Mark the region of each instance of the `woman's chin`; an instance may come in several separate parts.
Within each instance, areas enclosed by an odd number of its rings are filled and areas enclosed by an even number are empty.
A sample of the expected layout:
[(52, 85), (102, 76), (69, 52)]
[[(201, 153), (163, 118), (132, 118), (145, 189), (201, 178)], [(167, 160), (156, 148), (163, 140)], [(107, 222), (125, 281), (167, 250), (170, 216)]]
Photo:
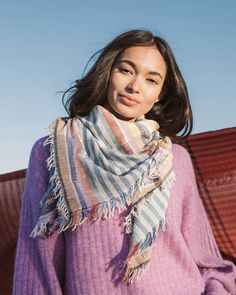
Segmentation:
[(135, 116), (131, 116), (131, 114), (128, 114), (124, 112), (120, 112), (110, 111), (115, 117), (121, 120), (128, 121), (135, 121), (137, 117)]
[(126, 106), (123, 106), (123, 105), (118, 108), (114, 108), (109, 105), (110, 104), (105, 104), (104, 107), (105, 108), (109, 111), (117, 118), (121, 120), (128, 121), (135, 121), (138, 116), (134, 114), (130, 108)]

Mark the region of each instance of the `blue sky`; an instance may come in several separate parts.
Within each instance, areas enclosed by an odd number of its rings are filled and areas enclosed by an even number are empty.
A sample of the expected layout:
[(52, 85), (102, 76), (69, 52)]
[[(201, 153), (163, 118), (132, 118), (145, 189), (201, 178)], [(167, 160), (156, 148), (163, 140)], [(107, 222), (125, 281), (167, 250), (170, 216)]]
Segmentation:
[(66, 115), (61, 102), (61, 91), (65, 90), (72, 85), (73, 81), (80, 77), (90, 56), (118, 34), (129, 29), (144, 28), (151, 30), (165, 38), (172, 47), (178, 63), (187, 83), (194, 114), (194, 133), (207, 131), (236, 126), (236, 99), (235, 95), (236, 75), (236, 36), (235, 32), (236, 24), (236, 2), (232, 0), (222, 1), (217, 0), (199, 1), (167, 1), (132, 0), (108, 1), (60, 1), (56, 0), (44, 1), (15, 1), (0, 1), (0, 79), (1, 83), (0, 92), (0, 121), (2, 133), (1, 139), (0, 174), (26, 168), (32, 146), (37, 139), (47, 134), (47, 126), (57, 117)]

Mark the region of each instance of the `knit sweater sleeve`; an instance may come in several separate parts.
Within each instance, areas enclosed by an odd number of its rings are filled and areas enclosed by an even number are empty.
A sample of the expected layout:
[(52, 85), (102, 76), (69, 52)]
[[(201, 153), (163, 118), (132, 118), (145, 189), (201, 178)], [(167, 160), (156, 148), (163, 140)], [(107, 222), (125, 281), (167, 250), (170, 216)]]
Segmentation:
[(186, 170), (188, 174), (186, 177), (186, 185), (183, 208), (182, 230), (187, 246), (201, 273), (205, 284), (205, 295), (236, 295), (236, 288), (235, 284), (236, 280), (236, 268), (234, 264), (228, 261), (223, 259), (218, 248), (211, 229), (206, 213), (199, 195), (196, 183), (193, 166), (189, 155), (184, 149)]
[(62, 293), (64, 262), (63, 253), (65, 253), (64, 244), (64, 238), (63, 234), (57, 235), (55, 234), (48, 238), (30, 238), (29, 236), (37, 220), (40, 207), (39, 202), (47, 188), (48, 180), (48, 173), (46, 165), (46, 160), (49, 154), (48, 146), (44, 147), (43, 144), (45, 137), (36, 142), (32, 149), (26, 177), (24, 191), (22, 199), (22, 205), (20, 221), (20, 225), (15, 263), (14, 276), (13, 294), (18, 295), (22, 294), (27, 295), (39, 295), (48, 294), (61, 295)]

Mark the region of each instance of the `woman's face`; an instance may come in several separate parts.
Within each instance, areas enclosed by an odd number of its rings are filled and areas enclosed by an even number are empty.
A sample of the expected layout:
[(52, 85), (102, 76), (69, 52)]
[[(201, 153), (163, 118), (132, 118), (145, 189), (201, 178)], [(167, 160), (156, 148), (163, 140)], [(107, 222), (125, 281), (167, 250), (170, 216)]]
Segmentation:
[(110, 75), (108, 87), (106, 108), (110, 111), (118, 118), (124, 120), (134, 120), (138, 117), (147, 113), (153, 107), (154, 103), (158, 101), (165, 78), (166, 74), (166, 65), (164, 60), (159, 51), (154, 46), (134, 46), (126, 49), (122, 52), (113, 66)]

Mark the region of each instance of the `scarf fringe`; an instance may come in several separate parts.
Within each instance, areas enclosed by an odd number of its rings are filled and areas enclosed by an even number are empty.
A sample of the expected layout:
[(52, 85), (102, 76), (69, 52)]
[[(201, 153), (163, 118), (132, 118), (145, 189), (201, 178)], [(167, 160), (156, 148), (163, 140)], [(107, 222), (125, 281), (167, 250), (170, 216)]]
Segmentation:
[[(53, 199), (57, 200), (58, 218), (55, 218), (58, 220), (56, 229), (61, 233), (71, 227), (73, 231), (76, 227), (82, 225), (87, 220), (98, 222), (102, 219), (107, 219), (113, 216), (116, 208), (119, 212), (131, 205), (133, 196), (140, 191), (141, 188), (150, 183), (154, 178), (158, 178), (160, 174), (159, 166), (167, 160), (167, 156), (164, 152), (162, 157), (157, 160), (154, 157), (144, 173), (149, 177), (141, 177), (139, 182), (129, 188), (129, 192), (120, 194), (119, 198), (114, 198), (99, 204), (99, 206), (92, 206), (88, 208), (84, 208), (76, 213), (72, 213), (65, 199), (65, 193), (63, 189), (62, 182), (59, 176), (56, 165), (56, 154), (54, 142), (55, 132), (58, 122), (57, 118), (49, 127), (50, 134), (43, 144), (45, 146), (50, 144), (50, 156), (46, 161), (50, 177), (49, 181), (52, 191)], [(43, 220), (39, 220), (32, 232), (30, 236), (34, 237), (51, 232), (50, 228), (55, 226), (50, 225), (50, 216), (46, 216)], [(131, 216), (128, 216), (126, 222), (126, 233), (132, 233), (132, 220)], [(163, 189), (169, 188), (173, 182), (169, 176), (163, 184)], [(46, 200), (44, 195), (40, 202), (41, 208), (43, 208)], [(75, 214), (79, 215), (76, 218)], [(134, 212), (131, 213), (135, 216)], [(158, 167), (155, 169), (152, 167)]]
[[(47, 164), (48, 170), (51, 175), (49, 181), (53, 189), (52, 190), (53, 197), (55, 200), (58, 199), (57, 206), (57, 208), (62, 216), (67, 220), (69, 221), (70, 215), (70, 211), (65, 201), (65, 193), (64, 193), (61, 180), (60, 180), (56, 165), (56, 154), (54, 142), (54, 137), (56, 136), (55, 132), (58, 121), (58, 119), (57, 119), (49, 126), (49, 130), (50, 134), (48, 138), (45, 141), (43, 145), (46, 146), (46, 145), (50, 145), (50, 156), (47, 160)], [(43, 207), (43, 203), (41, 206)]]
[(133, 269), (128, 266), (127, 267), (126, 271), (122, 280), (122, 283), (126, 284), (130, 284), (143, 278), (143, 276), (145, 276), (150, 267), (150, 261), (146, 262), (136, 268)]
[[(135, 193), (139, 192), (141, 187), (145, 186), (149, 180), (145, 180), (144, 177), (142, 182), (130, 187), (127, 196), (125, 193), (120, 195), (119, 198), (114, 198), (102, 203), (97, 206), (95, 211), (93, 206), (88, 208), (84, 208), (79, 212), (72, 214), (66, 202), (60, 178), (56, 169), (54, 140), (53, 139), (56, 126), (56, 121), (50, 126), (51, 134), (45, 141), (43, 146), (50, 145), (50, 156), (47, 160), (47, 165), (50, 175), (50, 181), (49, 179), (52, 189), (53, 200), (57, 200), (57, 207), (59, 215), (58, 221), (56, 226), (50, 225), (51, 218), (50, 214), (45, 216), (42, 220), (40, 219), (34, 228), (30, 236), (34, 238), (43, 234), (47, 235), (53, 231), (52, 228), (58, 230), (59, 234), (69, 228), (76, 229), (76, 227), (81, 225), (87, 220), (98, 222), (102, 219), (107, 219), (113, 216), (116, 209), (120, 212), (132, 204), (132, 197)], [(131, 211), (125, 219), (125, 232), (128, 234), (132, 233), (133, 227), (133, 217), (137, 217), (138, 213), (135, 206), (134, 206)], [(170, 190), (175, 179), (173, 170), (166, 178), (160, 186), (159, 190)], [(160, 226), (163, 233), (165, 232), (168, 224), (165, 220), (160, 220)], [(46, 192), (40, 203), (42, 209), (47, 199), (48, 192)], [(152, 179), (154, 174), (150, 175), (150, 167), (148, 167), (147, 175)], [(149, 201), (148, 197), (146, 201)], [(75, 216), (76, 213), (79, 216)], [(74, 218), (71, 218), (73, 214)], [(151, 194), (150, 198), (153, 197)]]
[(47, 224), (43, 223), (37, 223), (37, 224), (34, 228), (30, 234), (30, 237), (33, 238), (34, 238), (41, 235), (45, 234), (47, 231)]

